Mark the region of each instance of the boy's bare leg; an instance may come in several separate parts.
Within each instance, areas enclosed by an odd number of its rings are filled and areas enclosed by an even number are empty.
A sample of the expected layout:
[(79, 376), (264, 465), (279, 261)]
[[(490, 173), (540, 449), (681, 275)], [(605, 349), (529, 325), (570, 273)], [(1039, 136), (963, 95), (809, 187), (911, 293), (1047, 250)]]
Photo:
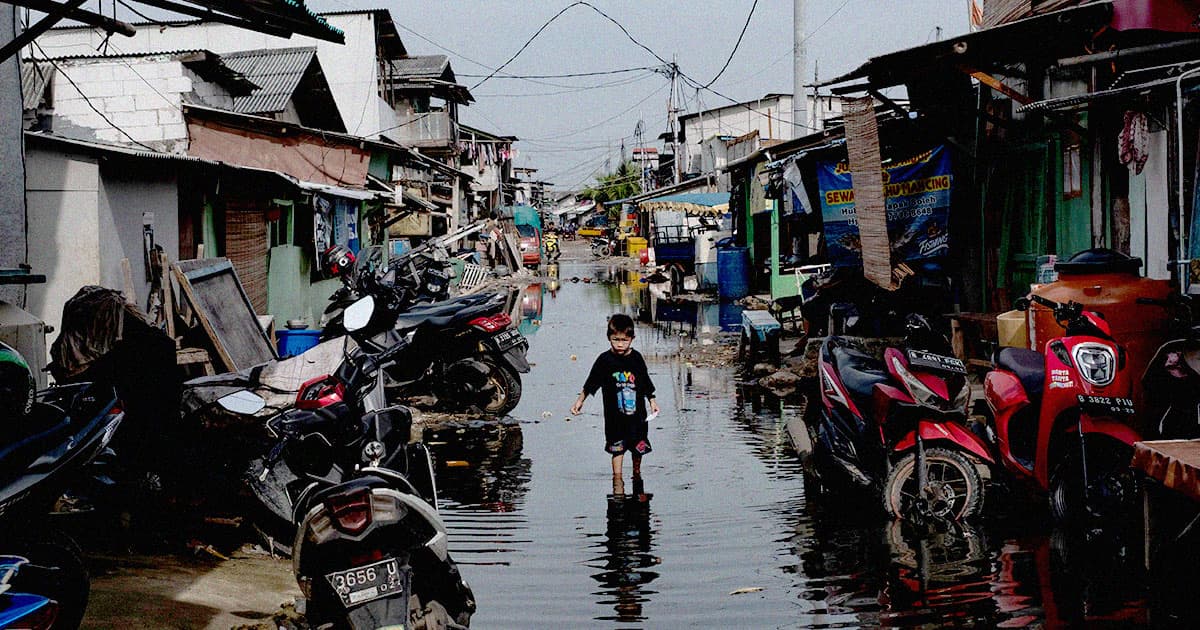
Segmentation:
[(613, 475), (613, 496), (623, 496), (625, 493), (625, 487), (622, 475)]
[(612, 470), (614, 478), (623, 476), (623, 453), (619, 454), (612, 455)]
[(642, 456), (636, 453), (633, 453), (632, 458), (633, 478), (636, 479), (640, 478), (641, 474), (641, 464)]

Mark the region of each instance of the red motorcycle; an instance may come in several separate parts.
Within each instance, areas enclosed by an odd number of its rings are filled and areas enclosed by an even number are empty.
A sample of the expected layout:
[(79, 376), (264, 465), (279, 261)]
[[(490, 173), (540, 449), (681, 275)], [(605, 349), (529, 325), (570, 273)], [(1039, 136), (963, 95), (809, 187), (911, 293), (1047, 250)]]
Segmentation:
[(844, 480), (880, 494), (888, 516), (916, 521), (959, 520), (976, 514), (982, 506), (984, 489), (977, 465), (995, 463), (985, 444), (965, 426), (970, 392), (963, 362), (947, 355), (950, 347), (944, 336), (932, 331), (928, 321), (920, 315), (907, 316), (907, 333), (903, 347), (886, 348), (882, 361), (856, 349), (843, 337), (829, 336), (822, 345), (819, 362), (821, 417), (814, 430), (810, 425), (815, 471), (823, 481)]
[(1125, 349), (1113, 339), (1109, 325), (1100, 313), (1085, 310), (1081, 304), (1072, 301), (1062, 304), (1033, 294), (1019, 301), (1017, 307), (1027, 311), (1031, 302), (1051, 309), (1057, 322), (1066, 329), (1063, 336), (1047, 341), (1043, 352), (1009, 347), (999, 351), (996, 368), (985, 376), (985, 398), (994, 416), (985, 430), (1007, 471), (1049, 495), (1050, 511), (1057, 521), (1075, 522), (1084, 519), (1096, 522), (1124, 513), (1136, 497), (1136, 488), (1129, 467), (1133, 443), (1142, 438), (1131, 425), (1135, 412)]

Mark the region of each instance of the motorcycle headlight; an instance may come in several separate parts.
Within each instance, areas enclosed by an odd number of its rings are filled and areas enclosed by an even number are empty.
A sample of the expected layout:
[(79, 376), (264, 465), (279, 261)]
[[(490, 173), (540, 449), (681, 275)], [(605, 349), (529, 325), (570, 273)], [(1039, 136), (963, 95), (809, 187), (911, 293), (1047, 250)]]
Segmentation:
[(943, 398), (929, 388), (914, 375), (897, 359), (893, 359), (892, 362), (894, 368), (912, 397), (919, 403), (927, 406), (938, 407)]
[(1083, 343), (1075, 347), (1073, 351), (1074, 362), (1083, 379), (1093, 385), (1102, 387), (1111, 384), (1115, 377), (1116, 355), (1109, 346), (1097, 343)]

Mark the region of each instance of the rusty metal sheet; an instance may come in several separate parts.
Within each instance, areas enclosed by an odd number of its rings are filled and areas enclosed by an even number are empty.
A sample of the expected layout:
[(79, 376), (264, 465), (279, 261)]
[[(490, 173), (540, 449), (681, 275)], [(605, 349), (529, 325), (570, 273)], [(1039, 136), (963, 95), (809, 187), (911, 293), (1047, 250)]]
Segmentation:
[(1135, 443), (1131, 466), (1169, 489), (1183, 494), (1196, 501), (1200, 501), (1200, 440), (1161, 440)]

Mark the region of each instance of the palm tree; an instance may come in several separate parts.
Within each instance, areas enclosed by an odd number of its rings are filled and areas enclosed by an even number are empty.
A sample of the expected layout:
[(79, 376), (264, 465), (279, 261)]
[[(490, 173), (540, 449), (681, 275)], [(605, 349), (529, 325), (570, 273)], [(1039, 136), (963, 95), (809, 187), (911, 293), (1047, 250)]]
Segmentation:
[(640, 173), (632, 161), (628, 161), (621, 164), (614, 172), (596, 177), (596, 184), (587, 188), (581, 193), (582, 197), (593, 200), (598, 206), (611, 201), (627, 198), (641, 193)]

